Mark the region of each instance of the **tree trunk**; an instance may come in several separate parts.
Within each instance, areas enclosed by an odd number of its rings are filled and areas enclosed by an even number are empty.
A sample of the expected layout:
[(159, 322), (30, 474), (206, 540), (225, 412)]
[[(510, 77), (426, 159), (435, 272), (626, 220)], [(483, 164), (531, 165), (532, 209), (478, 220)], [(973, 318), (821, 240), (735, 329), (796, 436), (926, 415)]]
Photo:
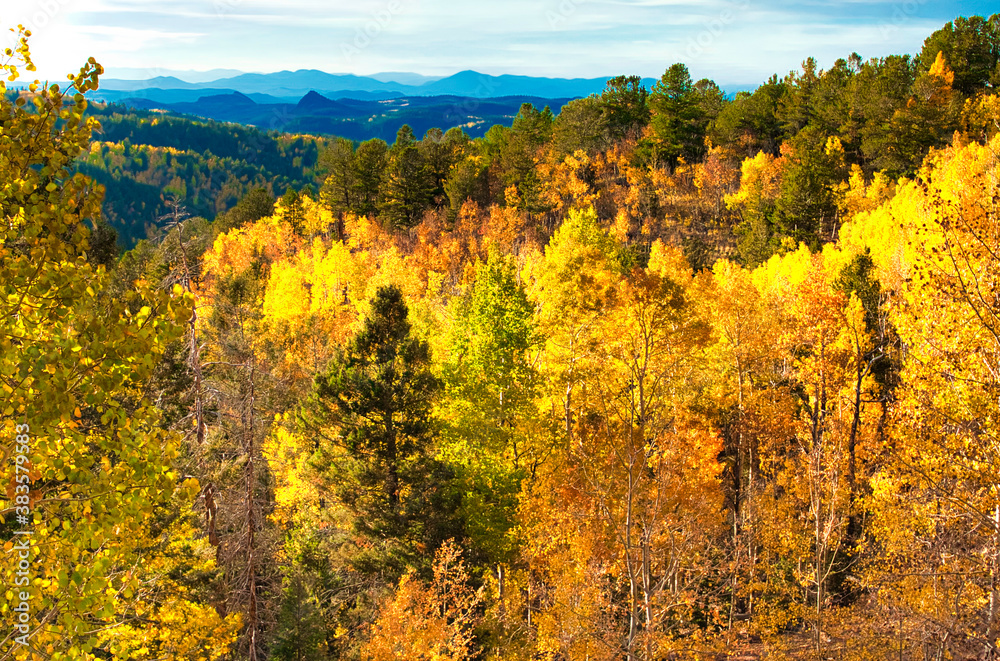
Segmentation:
[(503, 564), (498, 564), (497, 567), (498, 587), (499, 597), (499, 612), (501, 623), (505, 625), (506, 621), (505, 592), (505, 574)]
[(386, 414), (386, 468), (385, 489), (390, 511), (394, 517), (399, 513), (399, 487), (398, 462), (398, 452), (392, 410)]
[[(995, 504), (993, 521), (994, 529), (993, 537), (994, 549), (991, 563), (989, 619), (987, 636), (988, 646), (987, 654), (995, 654), (998, 635), (998, 619), (1000, 619), (1000, 502)], [(994, 485), (994, 492), (1000, 494), (1000, 485)]]
[(259, 624), (257, 597), (257, 578), (255, 553), (256, 539), (256, 516), (254, 499), (256, 475), (256, 452), (254, 439), (255, 429), (254, 421), (255, 415), (255, 364), (252, 354), (249, 363), (248, 383), (243, 408), (243, 441), (246, 458), (245, 473), (245, 483), (246, 569), (246, 580), (248, 600), (246, 625), (249, 641), (249, 661), (255, 661), (259, 659), (257, 636)]
[(652, 638), (651, 633), (653, 628), (651, 598), (651, 582), (652, 584), (651, 555), (648, 538), (644, 531), (642, 551), (643, 555), (643, 604), (645, 619), (645, 661), (653, 661), (652, 646)]

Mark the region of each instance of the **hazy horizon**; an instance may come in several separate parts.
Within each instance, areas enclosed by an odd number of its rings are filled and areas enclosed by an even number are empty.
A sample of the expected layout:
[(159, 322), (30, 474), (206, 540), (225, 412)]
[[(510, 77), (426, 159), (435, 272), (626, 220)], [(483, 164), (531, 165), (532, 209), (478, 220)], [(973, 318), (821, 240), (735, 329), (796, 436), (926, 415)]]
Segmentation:
[(695, 79), (706, 77), (724, 85), (757, 85), (771, 75), (797, 69), (804, 58), (812, 55), (824, 69), (855, 51), (865, 58), (919, 51), (924, 38), (957, 15), (991, 14), (990, 3), (907, 0), (898, 2), (818, 1), (803, 3), (780, 1), (589, 0), (515, 1), (487, 9), (453, 5), (442, 0), (364, 0), (334, 11), (317, 0), (294, 0), (282, 4), (263, 0), (182, 0), (166, 5), (145, 0), (12, 0), (5, 15), (9, 25), (24, 24), (34, 32), (31, 41), (40, 78), (59, 79), (93, 55), (107, 70), (109, 77), (152, 78), (169, 71), (207, 72), (222, 69), (259, 73), (313, 69), (331, 73), (368, 76), (398, 72), (442, 78), (461, 71), (559, 78), (596, 78), (628, 73), (657, 78), (673, 62), (685, 62)]

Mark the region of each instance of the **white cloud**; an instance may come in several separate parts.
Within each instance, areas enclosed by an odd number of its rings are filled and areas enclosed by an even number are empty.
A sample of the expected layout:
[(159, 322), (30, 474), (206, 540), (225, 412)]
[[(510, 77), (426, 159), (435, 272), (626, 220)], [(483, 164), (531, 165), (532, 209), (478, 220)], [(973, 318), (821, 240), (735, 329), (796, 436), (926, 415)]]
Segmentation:
[(174, 32), (152, 29), (131, 28), (108, 26), (83, 26), (71, 28), (76, 36), (95, 44), (101, 44), (102, 49), (109, 52), (134, 52), (146, 48), (175, 43), (191, 43), (201, 37), (208, 36), (204, 33), (192, 32)]

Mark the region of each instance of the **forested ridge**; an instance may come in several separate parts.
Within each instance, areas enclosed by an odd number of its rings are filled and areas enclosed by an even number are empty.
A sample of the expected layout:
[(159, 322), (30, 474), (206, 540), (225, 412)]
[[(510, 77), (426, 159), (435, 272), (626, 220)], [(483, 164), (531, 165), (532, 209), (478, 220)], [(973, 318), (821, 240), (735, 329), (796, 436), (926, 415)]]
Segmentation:
[[(277, 135), (255, 144), (248, 128), (111, 112), (86, 103), (103, 70), (93, 59), (67, 85), (4, 97), (0, 121), (0, 284), (0, 413), (5, 553), (15, 559), (16, 532), (31, 529), (30, 636), (22, 646), (8, 625), (0, 658), (236, 660), (411, 659), (996, 659), (1000, 625), (1000, 217), (1000, 15), (957, 19), (928, 37), (919, 56), (840, 60), (826, 72), (807, 59), (800, 71), (728, 100), (711, 81), (692, 81), (684, 64), (673, 64), (651, 91), (636, 76), (613, 79), (603, 94), (570, 102), (557, 114), (525, 105), (511, 123), (474, 140), (457, 129), (417, 137), (404, 125), (394, 143)], [(106, 189), (91, 178), (142, 170), (163, 195), (163, 231), (119, 256), (100, 212)], [(0, 613), (15, 622), (17, 564), (5, 561)], [(13, 78), (32, 65), (24, 33), (2, 67)], [(184, 151), (182, 129), (206, 151)]]
[(241, 199), (258, 187), (279, 195), (291, 188), (297, 190), (316, 181), (319, 155), (328, 142), (322, 137), (283, 134), (251, 127), (173, 117), (152, 111), (136, 111), (112, 104), (89, 106), (91, 116), (99, 120), (100, 129), (79, 161), (78, 169), (105, 187), (102, 210), (104, 219), (118, 232), (119, 244), (128, 249), (163, 227), (172, 202), (179, 202), (193, 214), (212, 219), (230, 209)]

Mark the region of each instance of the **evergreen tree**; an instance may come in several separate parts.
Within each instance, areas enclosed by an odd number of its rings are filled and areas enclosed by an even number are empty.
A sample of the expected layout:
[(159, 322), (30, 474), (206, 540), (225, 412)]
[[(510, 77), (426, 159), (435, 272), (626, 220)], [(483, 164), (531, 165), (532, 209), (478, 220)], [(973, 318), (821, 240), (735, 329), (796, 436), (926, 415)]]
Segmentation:
[(650, 106), (653, 111), (651, 124), (655, 138), (654, 142), (656, 154), (673, 165), (680, 158), (692, 161), (704, 152), (704, 138), (707, 125), (706, 114), (701, 106), (702, 94), (695, 87), (685, 65), (678, 63), (668, 68), (660, 80), (654, 87), (650, 96)]
[(968, 97), (986, 89), (1000, 85), (1000, 14), (995, 14), (987, 19), (981, 16), (958, 17), (930, 35), (925, 41), (918, 59), (921, 71), (930, 72), (940, 52), (951, 68), (955, 71), (954, 88)]
[(604, 118), (610, 138), (614, 140), (638, 137), (650, 120), (649, 91), (643, 86), (641, 77), (623, 75), (608, 80), (605, 88), (600, 97)]
[(324, 436), (313, 462), (354, 516), (355, 531), (378, 544), (388, 544), (388, 556), (377, 560), (402, 570), (403, 565), (412, 565), (418, 548), (438, 547), (446, 538), (459, 536), (460, 528), (451, 515), (457, 509), (444, 488), (451, 477), (448, 470), (433, 459), (430, 453), (435, 425), (431, 409), (443, 385), (431, 371), (430, 345), (412, 335), (408, 312), (401, 290), (394, 285), (378, 288), (362, 329), (349, 345), (315, 381), (314, 392), (304, 410), (303, 421)]
[(786, 85), (774, 75), (767, 82), (756, 89), (753, 93), (744, 92), (738, 93), (732, 102), (724, 105), (709, 130), (709, 136), (714, 144), (725, 145), (735, 149), (743, 156), (754, 157), (760, 150), (776, 156), (782, 140), (783, 132), (777, 117), (778, 102), (784, 94)]
[(605, 143), (606, 136), (612, 129), (602, 109), (602, 103), (599, 97), (593, 95), (585, 98), (572, 100), (563, 107), (555, 120), (553, 131), (553, 145), (559, 155), (571, 154), (577, 150), (592, 152), (599, 150)]
[(214, 229), (217, 234), (237, 228), (273, 214), (276, 200), (265, 188), (255, 188), (245, 196), (231, 209), (226, 213), (216, 218)]
[(548, 208), (542, 196), (543, 183), (540, 179), (535, 166), (542, 148), (551, 139), (555, 120), (551, 110), (547, 107), (540, 111), (529, 103), (524, 103), (513, 121), (511, 127), (506, 133), (499, 159), (499, 165), (502, 173), (500, 178), (506, 188), (512, 186), (516, 187), (521, 202), (519, 207), (530, 212), (541, 212)]
[(778, 231), (796, 241), (803, 241), (816, 248), (821, 240), (829, 240), (833, 238), (838, 209), (835, 186), (846, 177), (842, 147), (839, 139), (833, 138), (826, 139), (811, 129), (801, 133), (793, 140), (781, 186), (781, 191), (775, 202), (776, 211), (775, 218)]
[(424, 211), (431, 202), (434, 186), (432, 176), (428, 169), (424, 156), (418, 146), (412, 131), (408, 125), (404, 125), (398, 132), (396, 141), (389, 153), (389, 163), (384, 183), (381, 211), (385, 223), (395, 228), (410, 228), (420, 223)]
[(389, 152), (388, 146), (385, 141), (377, 138), (363, 142), (359, 145), (355, 153), (353, 180), (355, 189), (352, 211), (362, 216), (374, 216), (378, 211), (383, 201), (382, 186), (388, 164)]
[(322, 198), (335, 214), (356, 208), (357, 204), (355, 198), (358, 189), (357, 180), (357, 161), (354, 143), (344, 138), (338, 138), (333, 143), (321, 156), (320, 163), (327, 170), (328, 174), (321, 191)]

